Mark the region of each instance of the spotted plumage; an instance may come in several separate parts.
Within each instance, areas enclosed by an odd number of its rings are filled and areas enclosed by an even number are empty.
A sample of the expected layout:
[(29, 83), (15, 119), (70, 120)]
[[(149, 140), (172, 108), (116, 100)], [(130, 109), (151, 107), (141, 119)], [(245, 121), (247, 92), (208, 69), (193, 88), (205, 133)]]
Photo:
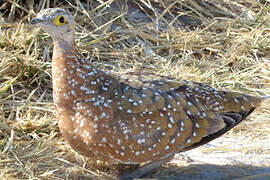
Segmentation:
[[(153, 162), (168, 158), (179, 152), (191, 149), (206, 143), (222, 135), (244, 119), (258, 106), (262, 98), (239, 93), (216, 90), (207, 85), (199, 83), (150, 74), (138, 73), (116, 74), (98, 69), (82, 56), (74, 42), (74, 21), (72, 15), (63, 9), (56, 8), (42, 10), (31, 23), (36, 24), (49, 33), (54, 40), (53, 65), (53, 95), (56, 108), (58, 123), (64, 138), (70, 145), (74, 149), (81, 154), (116, 163), (129, 164), (138, 164), (144, 162)], [(61, 18), (61, 22), (55, 21)]]

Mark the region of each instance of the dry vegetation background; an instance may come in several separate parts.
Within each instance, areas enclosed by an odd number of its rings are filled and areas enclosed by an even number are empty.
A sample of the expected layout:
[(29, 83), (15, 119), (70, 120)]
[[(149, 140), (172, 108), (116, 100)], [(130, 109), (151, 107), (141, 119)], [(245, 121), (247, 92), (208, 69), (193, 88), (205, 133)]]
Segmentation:
[[(198, 0), (100, 0), (39, 0), (0, 0), (0, 179), (92, 179), (106, 176), (109, 180), (124, 168), (116, 165), (110, 166), (102, 162), (97, 163), (79, 156), (68, 147), (61, 137), (54, 114), (52, 98), (51, 69), (52, 39), (47, 34), (28, 25), (28, 21), (43, 8), (54, 7), (68, 8), (74, 15), (77, 22), (77, 42), (86, 57), (90, 59), (96, 66), (118, 72), (135, 71), (145, 71), (207, 83), (217, 88), (239, 91), (256, 95), (270, 94), (270, 4), (263, 0), (239, 0), (235, 1), (223, 0), (216, 1)], [(230, 179), (238, 177), (248, 179), (270, 179), (270, 102), (265, 102), (251, 117), (223, 137), (209, 144), (195, 150), (178, 155), (172, 162), (148, 176), (162, 179)]]

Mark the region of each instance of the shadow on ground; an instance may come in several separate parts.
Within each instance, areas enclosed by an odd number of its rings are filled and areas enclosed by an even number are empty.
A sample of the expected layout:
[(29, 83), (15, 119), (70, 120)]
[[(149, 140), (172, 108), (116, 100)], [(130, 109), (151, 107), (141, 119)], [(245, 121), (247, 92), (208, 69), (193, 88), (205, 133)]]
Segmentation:
[(215, 179), (255, 179), (266, 180), (270, 179), (270, 167), (261, 167), (241, 165), (224, 165), (204, 164), (195, 164), (181, 167), (177, 166), (172, 166), (164, 167), (159, 170), (153, 174), (146, 177), (151, 178), (149, 177), (154, 178), (167, 180), (188, 180), (192, 179), (197, 180), (208, 179), (206, 180)]
[[(168, 167), (163, 167), (148, 175), (142, 178), (135, 179), (137, 180), (156, 180), (154, 179), (163, 180), (227, 180), (231, 179), (238, 180), (270, 180), (270, 167), (244, 166), (246, 165), (224, 165), (202, 164), (192, 164), (194, 165), (182, 166), (182, 167), (171, 165), (166, 166)], [(88, 176), (81, 176), (77, 174), (70, 174), (69, 179), (96, 179), (101, 180), (118, 179), (111, 177), (95, 177), (90, 175)]]

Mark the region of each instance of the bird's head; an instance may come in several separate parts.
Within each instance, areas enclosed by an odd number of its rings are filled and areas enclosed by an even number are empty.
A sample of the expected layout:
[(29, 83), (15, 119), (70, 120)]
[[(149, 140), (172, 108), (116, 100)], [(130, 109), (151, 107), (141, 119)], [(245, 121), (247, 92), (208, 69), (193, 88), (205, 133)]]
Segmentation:
[(39, 12), (36, 17), (30, 21), (30, 24), (33, 24), (40, 27), (46, 32), (50, 34), (55, 41), (72, 41), (73, 39), (74, 28), (75, 24), (74, 19), (72, 15), (69, 11), (63, 9), (57, 8), (48, 8), (50, 9), (45, 9)]

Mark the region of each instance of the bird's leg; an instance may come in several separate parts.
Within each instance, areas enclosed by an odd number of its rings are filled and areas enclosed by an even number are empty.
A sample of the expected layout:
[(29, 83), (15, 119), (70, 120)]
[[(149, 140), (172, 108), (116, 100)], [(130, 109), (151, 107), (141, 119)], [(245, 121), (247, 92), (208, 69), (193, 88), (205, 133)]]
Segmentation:
[(168, 157), (164, 159), (159, 160), (151, 162), (129, 173), (124, 174), (120, 176), (119, 177), (119, 178), (124, 180), (125, 179), (130, 179), (139, 178), (154, 170), (158, 168), (162, 165), (170, 161), (173, 157), (174, 156), (169, 156), (171, 157)]

